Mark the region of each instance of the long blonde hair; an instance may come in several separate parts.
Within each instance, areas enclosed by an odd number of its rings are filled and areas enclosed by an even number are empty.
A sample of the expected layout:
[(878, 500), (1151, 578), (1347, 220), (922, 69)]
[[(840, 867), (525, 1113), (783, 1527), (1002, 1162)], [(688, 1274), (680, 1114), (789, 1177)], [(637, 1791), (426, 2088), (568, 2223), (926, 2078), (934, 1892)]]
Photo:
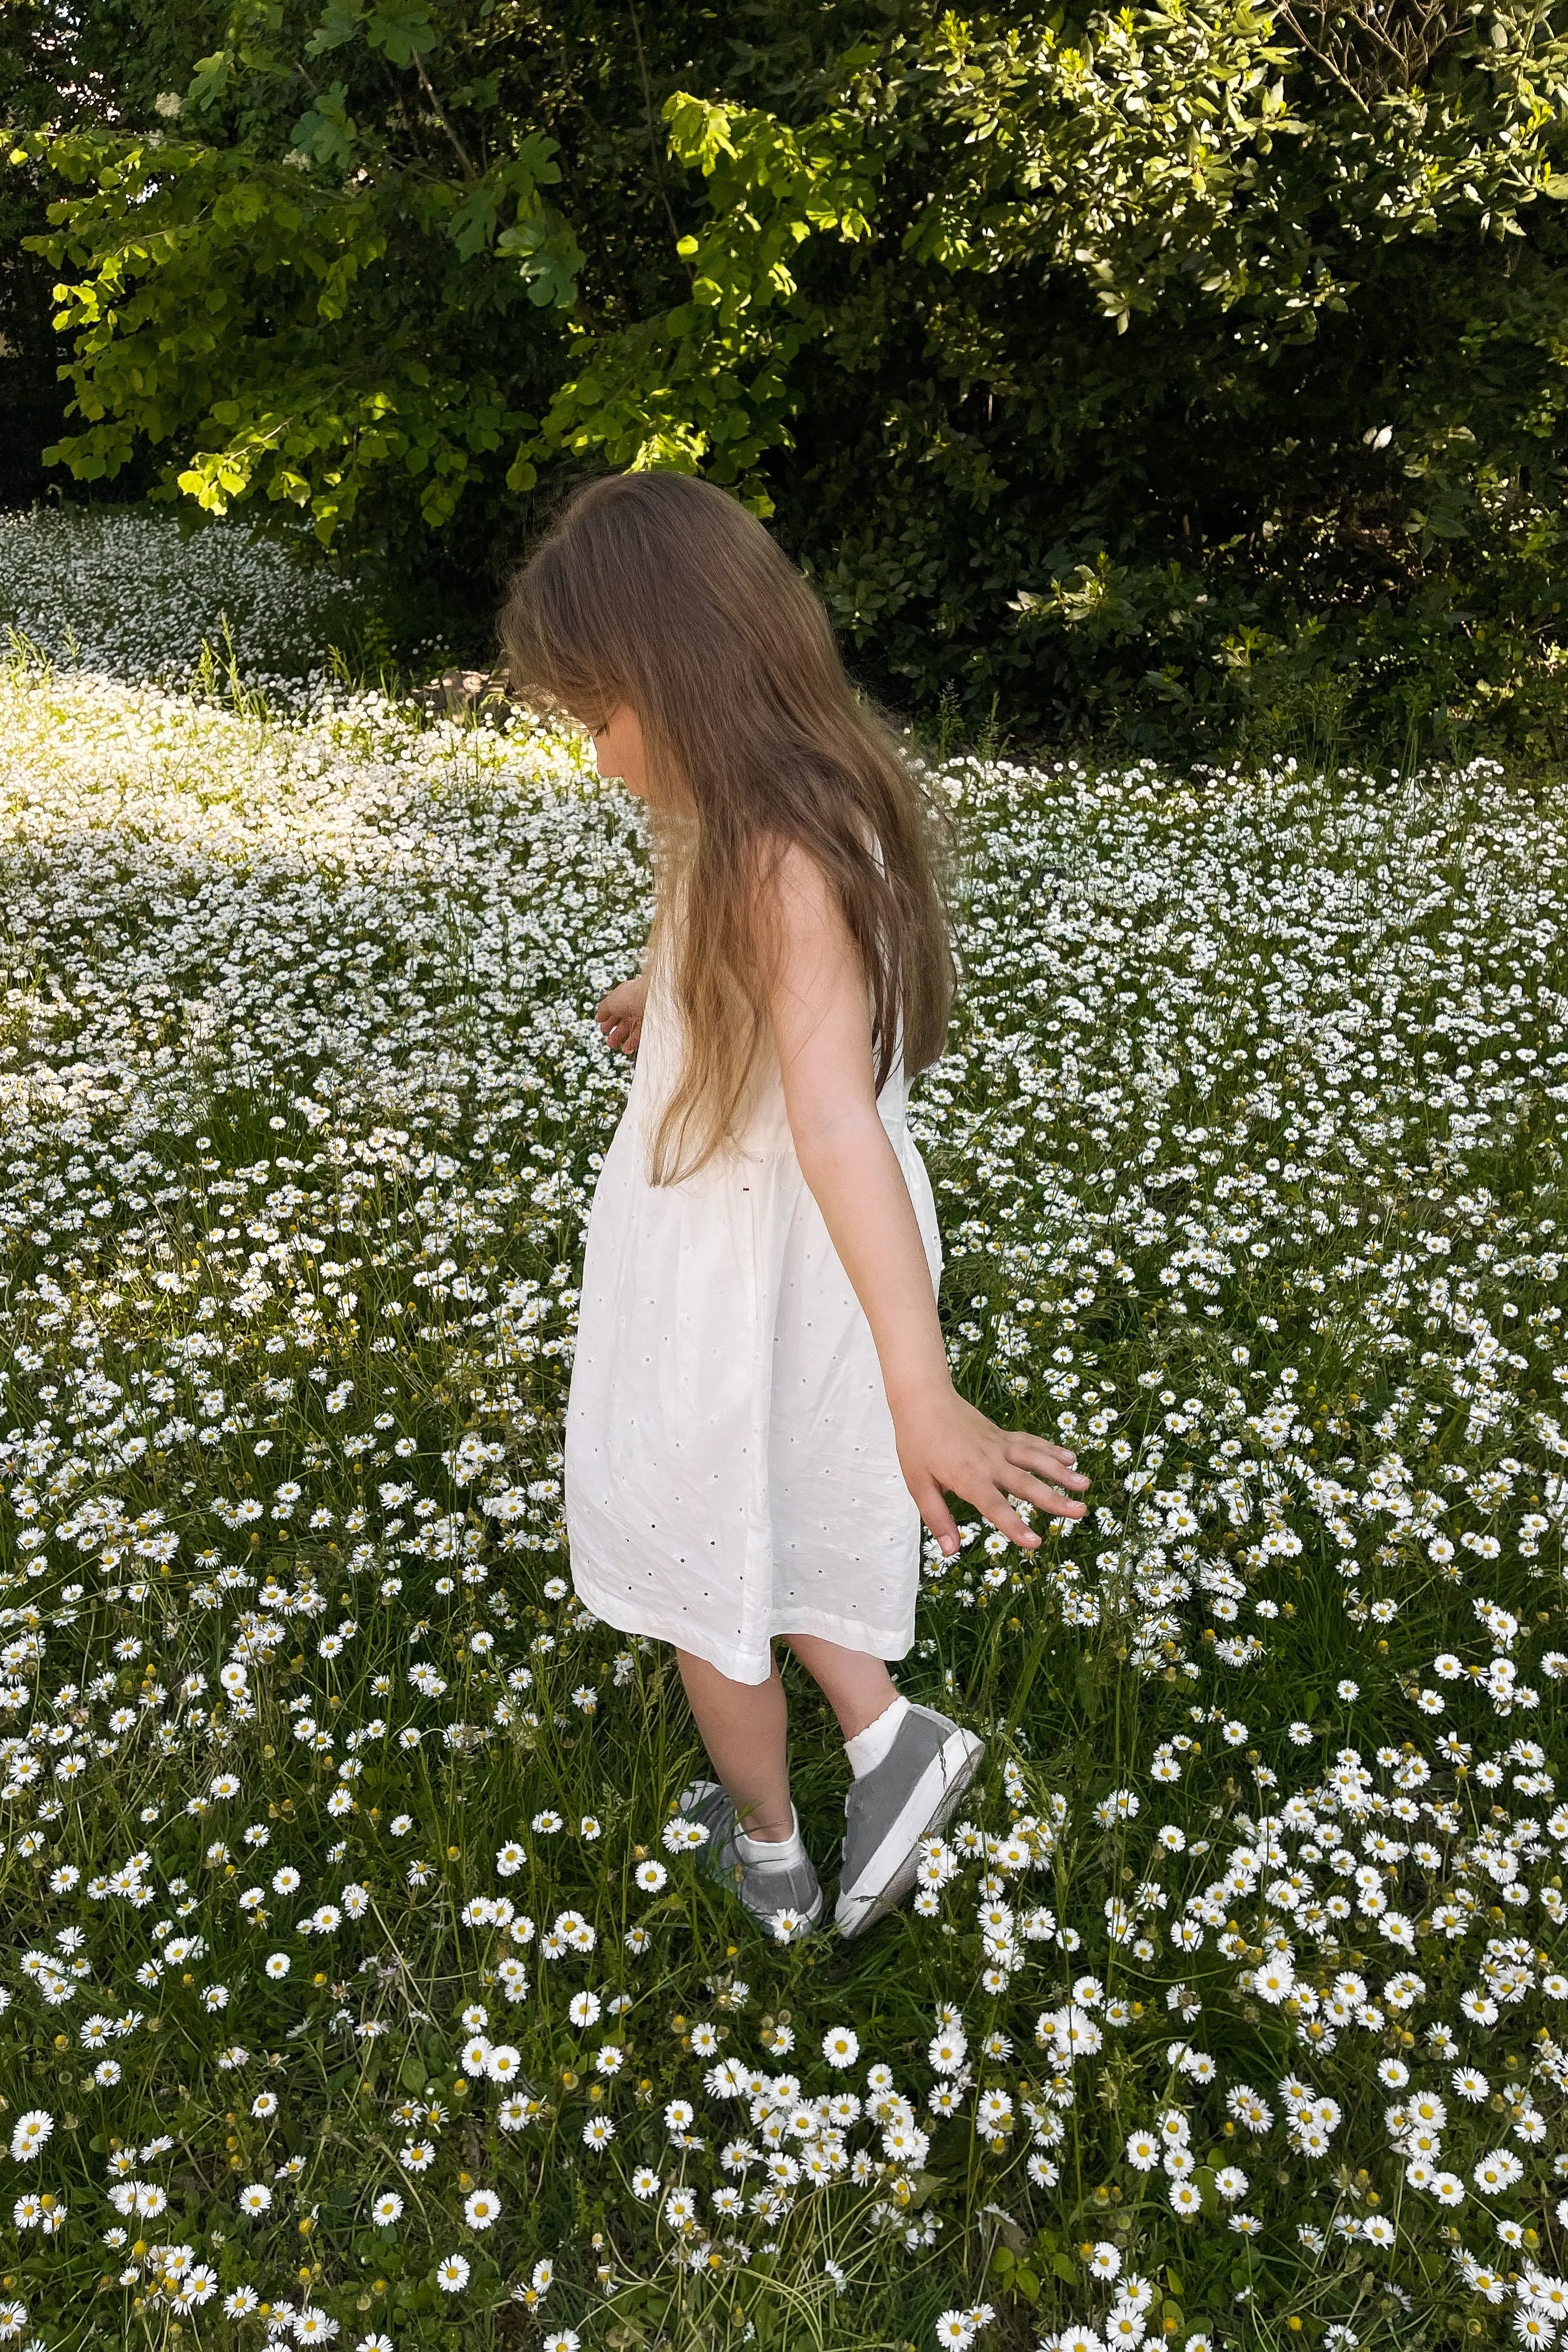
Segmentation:
[(637, 714), (648, 757), (658, 930), (668, 931), (685, 1056), (652, 1141), (653, 1181), (671, 1183), (702, 1167), (733, 1135), (752, 1092), (764, 1043), (777, 949), (767, 886), (786, 846), (798, 843), (832, 884), (870, 989), (875, 1078), (879, 1092), (900, 1055), (911, 1076), (941, 1054), (955, 982), (944, 887), (952, 858), (952, 823), (926, 793), (891, 728), (859, 698), (846, 676), (825, 611), (802, 575), (734, 497), (698, 478), (658, 471), (601, 478), (574, 491), (513, 583), (498, 625), (511, 692), (521, 699), (599, 725), (622, 706)]

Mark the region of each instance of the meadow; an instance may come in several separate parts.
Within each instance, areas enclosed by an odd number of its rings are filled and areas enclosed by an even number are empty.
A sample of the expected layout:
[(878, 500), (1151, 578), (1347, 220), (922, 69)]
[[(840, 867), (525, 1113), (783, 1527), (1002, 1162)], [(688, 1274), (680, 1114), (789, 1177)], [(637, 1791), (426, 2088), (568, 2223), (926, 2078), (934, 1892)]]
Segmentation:
[[(967, 2348), (1551, 2346), (1568, 2322), (1568, 1802), (1563, 1802), (1568, 795), (1491, 765), (1393, 776), (952, 758), (931, 771), (964, 837), (960, 1012), (911, 1112), (944, 1219), (943, 1309), (957, 1380), (988, 1411), (1071, 1441), (1094, 1480), (1089, 1516), (1026, 1557), (973, 1520), (953, 1562), (931, 1555), (904, 1689), (973, 1721), (991, 1744), (965, 1814), (926, 1851), (913, 1903), (861, 1941), (769, 1942), (711, 1886), (675, 1799), (698, 1754), (671, 1659), (574, 1605), (563, 1538), (560, 1450), (584, 1212), (628, 1076), (590, 1018), (646, 936), (647, 871), (631, 802), (547, 729), (448, 719), (340, 683), (258, 544), (228, 530), (188, 557), (131, 521), (85, 565), (0, 522), (0, 607), (25, 634), (0, 676), (0, 2346), (414, 2347)], [(847, 1771), (826, 1713), (791, 1668), (802, 1825), (829, 1883)], [(224, 663), (199, 650), (249, 595)]]

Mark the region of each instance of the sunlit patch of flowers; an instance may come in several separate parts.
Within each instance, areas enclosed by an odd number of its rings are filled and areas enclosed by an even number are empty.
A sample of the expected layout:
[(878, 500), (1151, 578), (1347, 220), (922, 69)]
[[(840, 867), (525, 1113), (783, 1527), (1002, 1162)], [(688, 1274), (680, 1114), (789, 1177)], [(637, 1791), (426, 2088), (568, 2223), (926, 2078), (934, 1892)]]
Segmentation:
[[(970, 1521), (954, 1563), (931, 1556), (906, 1687), (980, 1723), (992, 1747), (965, 1812), (923, 1845), (907, 1909), (856, 1945), (755, 1936), (702, 1873), (704, 1832), (675, 1808), (695, 1754), (667, 1657), (580, 1611), (565, 1573), (559, 1444), (584, 1211), (627, 1078), (589, 1016), (641, 943), (647, 873), (626, 804), (588, 781), (576, 746), (521, 724), (467, 729), (346, 697), (292, 719), (25, 667), (5, 675), (0, 1108), (0, 1817), (2, 2341), (130, 2341), (179, 2324), (237, 2343), (475, 2344), (794, 2340), (1215, 2347), (1280, 2328), (1336, 2352), (1442, 2326), (1551, 2344), (1568, 2317), (1563, 1581), (1566, 827), (1562, 807), (1484, 769), (1405, 784), (958, 764), (942, 777), (971, 845), (962, 1013), (914, 1112), (946, 1218), (948, 1331), (960, 1381), (992, 1410), (1067, 1436), (1095, 1479), (1089, 1518), (1026, 1559)], [(831, 1864), (843, 1789), (802, 1695), (800, 1810), (818, 1861)]]

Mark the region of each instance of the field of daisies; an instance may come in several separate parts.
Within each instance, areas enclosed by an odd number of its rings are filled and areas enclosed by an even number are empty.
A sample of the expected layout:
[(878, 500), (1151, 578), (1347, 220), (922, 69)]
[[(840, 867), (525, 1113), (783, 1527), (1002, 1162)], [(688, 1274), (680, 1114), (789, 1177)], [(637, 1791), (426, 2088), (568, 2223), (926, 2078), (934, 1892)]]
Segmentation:
[[(0, 2346), (416, 2347), (989, 2352), (1552, 2345), (1568, 2326), (1568, 1939), (1563, 1522), (1568, 1505), (1568, 793), (1488, 765), (1401, 779), (955, 761), (940, 775), (966, 841), (961, 1011), (912, 1113), (945, 1219), (944, 1312), (958, 1380), (988, 1410), (1071, 1441), (1095, 1480), (1089, 1516), (1026, 1559), (976, 1523), (952, 1564), (932, 1557), (903, 1687), (982, 1728), (990, 1747), (965, 1814), (926, 1849), (912, 1904), (860, 1941), (770, 1942), (710, 1885), (676, 1798), (698, 1755), (670, 1656), (574, 1606), (562, 1534), (561, 1440), (584, 1213), (628, 1076), (590, 1018), (646, 935), (647, 872), (632, 807), (565, 739), (333, 688), (309, 597), (275, 547), (105, 516), (0, 519)], [(792, 1668), (797, 1801), (829, 1895), (847, 1769), (826, 1711)]]

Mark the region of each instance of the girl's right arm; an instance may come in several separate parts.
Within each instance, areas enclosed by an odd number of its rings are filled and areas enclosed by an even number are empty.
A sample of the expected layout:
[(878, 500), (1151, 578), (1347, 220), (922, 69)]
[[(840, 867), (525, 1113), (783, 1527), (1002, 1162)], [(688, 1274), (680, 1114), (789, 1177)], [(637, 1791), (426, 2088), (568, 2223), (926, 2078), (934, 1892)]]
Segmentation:
[(1033, 1550), (1041, 1538), (1019, 1517), (1014, 1496), (1059, 1517), (1080, 1517), (1085, 1506), (1069, 1491), (1089, 1485), (1068, 1453), (1027, 1431), (1004, 1431), (956, 1393), (952, 1382), (928, 1262), (902, 1168), (879, 1116), (875, 1095), (868, 992), (859, 958), (829, 884), (810, 856), (793, 847), (783, 858), (778, 879), (780, 963), (772, 1006), (786, 1109), (800, 1167), (864, 1312), (877, 1348), (903, 1475), (928, 1527), (949, 1555), (960, 1541), (946, 1494), (960, 1495), (1014, 1542)]

